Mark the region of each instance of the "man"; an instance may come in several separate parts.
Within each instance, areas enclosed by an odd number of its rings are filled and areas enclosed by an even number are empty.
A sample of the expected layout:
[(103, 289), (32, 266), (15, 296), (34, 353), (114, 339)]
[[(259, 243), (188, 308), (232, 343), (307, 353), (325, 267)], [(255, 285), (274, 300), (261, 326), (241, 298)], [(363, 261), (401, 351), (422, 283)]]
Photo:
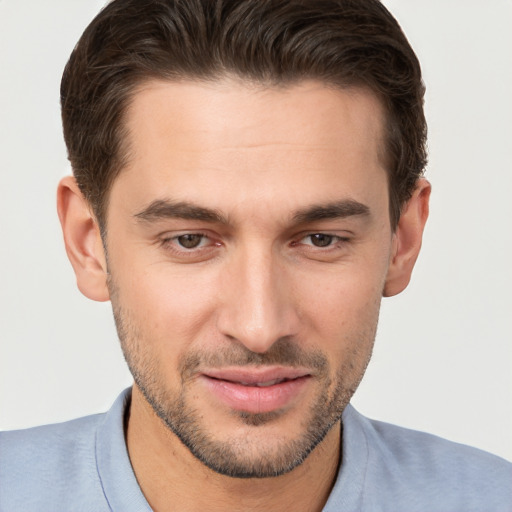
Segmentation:
[(135, 381), (107, 413), (59, 425), (3, 434), (0, 438), (0, 510), (408, 510), (510, 510), (510, 465), (496, 457), (423, 434), (365, 419), (348, 404), (371, 356), (381, 297), (399, 294), (407, 285), (420, 248), (431, 185), (423, 178), (426, 127), (422, 109), (423, 89), (418, 61), (392, 16), (377, 1), (157, 1), (114, 0), (87, 27), (65, 70), (61, 89), (64, 131), (74, 175), (59, 183), (58, 205), (66, 246), (81, 292), (93, 300), (111, 300), (122, 347)]

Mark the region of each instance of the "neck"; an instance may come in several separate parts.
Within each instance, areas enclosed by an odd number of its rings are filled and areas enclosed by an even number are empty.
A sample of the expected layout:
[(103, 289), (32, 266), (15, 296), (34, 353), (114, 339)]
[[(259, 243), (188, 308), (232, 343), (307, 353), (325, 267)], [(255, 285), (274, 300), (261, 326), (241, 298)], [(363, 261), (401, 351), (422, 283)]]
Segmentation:
[(149, 504), (155, 512), (182, 511), (263, 511), (268, 512), (292, 509), (297, 512), (306, 511), (321, 511), (327, 500), (335, 480), (340, 458), (340, 422), (335, 425), (320, 444), (315, 448), (302, 464), (286, 474), (277, 477), (244, 479), (228, 477), (212, 471), (192, 455), (176, 436), (164, 425), (134, 385), (126, 433), (129, 456), (138, 482)]

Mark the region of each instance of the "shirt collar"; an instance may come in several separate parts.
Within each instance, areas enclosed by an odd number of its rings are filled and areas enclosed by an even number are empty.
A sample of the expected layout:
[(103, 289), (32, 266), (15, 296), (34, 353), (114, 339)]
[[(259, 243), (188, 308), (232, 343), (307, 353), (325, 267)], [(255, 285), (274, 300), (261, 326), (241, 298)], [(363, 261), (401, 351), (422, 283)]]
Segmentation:
[[(99, 426), (96, 435), (96, 457), (97, 467), (104, 494), (112, 511), (135, 512), (151, 512), (151, 508), (147, 502), (139, 486), (129, 459), (124, 432), (124, 416), (131, 399), (131, 388), (127, 388), (117, 399)], [(361, 510), (363, 495), (362, 491), (368, 464), (368, 443), (363, 429), (359, 423), (359, 415), (349, 403), (343, 413), (342, 420), (342, 459), (335, 484), (323, 511), (327, 512), (343, 510)]]
[(342, 416), (342, 442), (341, 459), (337, 477), (329, 498), (322, 512), (333, 512), (343, 510), (363, 510), (363, 488), (368, 466), (369, 451), (367, 439), (364, 430), (361, 426), (359, 413), (349, 404), (345, 409)]
[(131, 399), (131, 388), (128, 388), (118, 397), (112, 407), (106, 414), (96, 433), (96, 458), (97, 468), (104, 494), (112, 511), (135, 512), (151, 512), (151, 508), (147, 502), (139, 486), (130, 462), (125, 440), (124, 429), (124, 415)]

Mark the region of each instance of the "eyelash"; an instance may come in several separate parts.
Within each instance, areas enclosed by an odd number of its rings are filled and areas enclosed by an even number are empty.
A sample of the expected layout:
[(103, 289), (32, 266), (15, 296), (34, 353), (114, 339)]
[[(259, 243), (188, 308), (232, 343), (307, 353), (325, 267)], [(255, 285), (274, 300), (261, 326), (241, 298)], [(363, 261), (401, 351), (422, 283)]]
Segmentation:
[(192, 254), (200, 250), (208, 249), (212, 247), (217, 247), (221, 245), (220, 242), (215, 242), (211, 245), (206, 247), (199, 245), (199, 247), (186, 248), (182, 246), (180, 249), (178, 240), (183, 237), (192, 236), (197, 236), (201, 237), (199, 244), (202, 244), (203, 240), (211, 239), (207, 234), (199, 232), (186, 232), (170, 237), (166, 237), (161, 239), (161, 244), (164, 248), (169, 249), (177, 253), (182, 254)]
[(342, 237), (338, 235), (334, 235), (329, 233), (319, 232), (309, 233), (301, 238), (297, 241), (292, 243), (293, 247), (299, 243), (308, 238), (312, 241), (312, 237), (325, 237), (331, 240), (329, 244), (324, 246), (320, 245), (316, 245), (313, 243), (303, 245), (313, 248), (312, 250), (326, 250), (331, 249), (335, 247), (349, 242), (351, 240), (347, 237)]
[[(205, 240), (212, 239), (206, 233), (198, 232), (185, 232), (174, 236), (161, 239), (161, 246), (179, 255), (192, 255), (213, 249), (222, 245), (220, 242), (214, 242), (205, 246), (201, 245)], [(309, 238), (311, 242), (301, 244), (309, 251), (318, 251), (325, 252), (339, 247), (339, 246), (350, 242), (350, 238), (323, 232), (309, 233), (296, 239), (290, 243), (290, 246), (295, 247), (305, 240)], [(179, 239), (188, 236), (197, 236), (201, 237), (198, 247), (186, 248), (179, 243)], [(315, 245), (311, 239), (316, 236), (329, 238), (329, 243), (326, 245)]]

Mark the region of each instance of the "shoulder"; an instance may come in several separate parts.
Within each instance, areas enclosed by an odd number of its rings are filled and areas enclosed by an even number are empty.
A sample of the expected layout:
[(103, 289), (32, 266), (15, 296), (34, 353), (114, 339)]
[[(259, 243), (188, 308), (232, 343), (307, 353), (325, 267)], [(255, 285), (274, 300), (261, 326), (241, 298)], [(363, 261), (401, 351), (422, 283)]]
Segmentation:
[(99, 511), (104, 509), (104, 499), (98, 474), (96, 469), (95, 448), (95, 438), (98, 425), (104, 420), (105, 414), (98, 414), (63, 423), (0, 433), (0, 481), (2, 485), (0, 495), (0, 510), (23, 510), (41, 510), (45, 505), (49, 509), (63, 509), (67, 506), (74, 510), (81, 510), (84, 504), (90, 511), (92, 506)]
[[(476, 478), (482, 483), (488, 480), (490, 484), (501, 482), (512, 483), (512, 464), (502, 458), (479, 449), (447, 440), (434, 435), (393, 425), (383, 422), (364, 418), (365, 424), (365, 431), (374, 448), (378, 451), (391, 457), (395, 462), (411, 471), (421, 473), (424, 479), (426, 471), (430, 471), (431, 476), (435, 478), (445, 473), (453, 479), (470, 481)], [(500, 477), (506, 477), (505, 481)]]
[[(388, 509), (397, 512), (401, 510), (411, 512), (416, 510), (471, 511), (512, 511), (512, 464), (501, 458), (478, 449), (456, 443), (428, 434), (365, 418), (350, 407), (343, 419), (348, 428), (359, 428), (364, 434), (364, 442), (366, 446), (365, 502), (380, 501), (386, 496), (394, 506)], [(379, 496), (371, 490), (379, 488)], [(375, 510), (387, 510), (384, 508), (375, 508)]]

